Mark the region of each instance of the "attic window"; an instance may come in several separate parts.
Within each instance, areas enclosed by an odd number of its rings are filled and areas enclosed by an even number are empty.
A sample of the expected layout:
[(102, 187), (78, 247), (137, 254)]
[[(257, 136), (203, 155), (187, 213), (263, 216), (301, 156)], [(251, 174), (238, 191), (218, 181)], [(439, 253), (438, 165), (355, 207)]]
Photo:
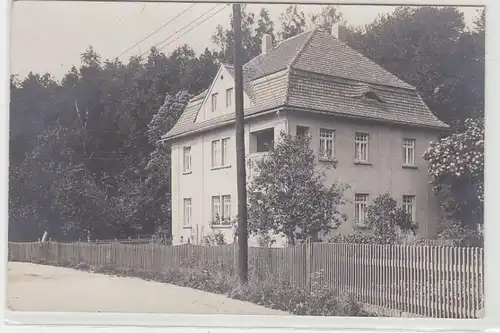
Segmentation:
[(220, 79), (223, 80), (224, 79), (224, 75), (221, 75)]
[(370, 91), (363, 93), (363, 97), (366, 99), (378, 102), (383, 102), (374, 92)]

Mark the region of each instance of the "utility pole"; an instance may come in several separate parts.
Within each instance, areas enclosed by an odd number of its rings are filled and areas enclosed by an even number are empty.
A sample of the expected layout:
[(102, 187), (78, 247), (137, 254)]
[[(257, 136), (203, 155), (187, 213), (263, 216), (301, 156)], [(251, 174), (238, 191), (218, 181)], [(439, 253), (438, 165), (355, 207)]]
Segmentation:
[(244, 104), (243, 81), (242, 44), (241, 21), (241, 4), (233, 4), (234, 52), (235, 97), (236, 156), (237, 176), (237, 187), (238, 195), (237, 194), (238, 207), (238, 270), (240, 281), (243, 285), (247, 282), (248, 274), (248, 242), (247, 219), (246, 175), (244, 132)]

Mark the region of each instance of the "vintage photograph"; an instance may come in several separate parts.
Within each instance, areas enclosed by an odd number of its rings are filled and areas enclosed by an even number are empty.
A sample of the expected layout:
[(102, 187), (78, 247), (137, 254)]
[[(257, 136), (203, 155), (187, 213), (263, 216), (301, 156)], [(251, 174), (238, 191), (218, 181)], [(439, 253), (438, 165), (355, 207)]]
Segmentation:
[(14, 2), (11, 17), (9, 192), (7, 307), (13, 311), (92, 312), (127, 313), (446, 318), (475, 319), (484, 317), (484, 175), (485, 7), (198, 3), (152, 2), (43, 2)]

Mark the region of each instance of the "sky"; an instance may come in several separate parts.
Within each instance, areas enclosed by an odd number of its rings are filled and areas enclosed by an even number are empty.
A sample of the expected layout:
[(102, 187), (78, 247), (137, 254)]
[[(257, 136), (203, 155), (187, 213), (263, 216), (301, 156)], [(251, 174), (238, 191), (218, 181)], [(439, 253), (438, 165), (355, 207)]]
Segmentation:
[[(24, 77), (31, 71), (38, 73), (50, 73), (58, 80), (74, 65), (80, 65), (80, 56), (90, 44), (103, 59), (115, 58), (192, 5), (187, 3), (147, 3), (43, 2), (15, 2), (12, 7), (11, 26), (11, 73)], [(210, 39), (218, 23), (228, 28), (231, 5), (181, 37), (193, 24), (167, 40), (167, 46), (161, 51), (167, 53), (186, 42), (197, 52), (203, 51), (207, 46), (211, 49), (215, 47)], [(158, 44), (199, 16), (213, 8), (216, 4), (205, 4), (199, 3), (162, 29), (120, 57), (125, 63), (130, 56), (146, 52), (154, 45)], [(348, 25), (357, 26), (368, 24), (379, 15), (392, 12), (395, 8), (390, 6), (362, 6), (344, 5), (339, 7)], [(249, 4), (246, 10), (258, 13), (261, 7), (268, 9), (274, 22), (278, 24), (279, 15), (286, 9), (286, 5), (268, 4)], [(462, 7), (466, 23), (470, 26), (477, 15), (477, 8), (470, 7), (466, 8)], [(302, 9), (306, 14), (320, 11), (317, 5), (302, 5)], [(201, 21), (224, 6), (220, 5), (197, 22)]]

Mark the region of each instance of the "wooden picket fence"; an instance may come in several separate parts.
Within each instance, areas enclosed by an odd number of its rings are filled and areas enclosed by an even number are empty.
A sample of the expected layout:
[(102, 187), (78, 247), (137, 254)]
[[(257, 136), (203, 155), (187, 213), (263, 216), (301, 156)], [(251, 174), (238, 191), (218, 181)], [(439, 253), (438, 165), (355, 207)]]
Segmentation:
[[(484, 296), (483, 249), (435, 246), (383, 245), (361, 244), (309, 243), (298, 246), (282, 248), (249, 248), (249, 265), (252, 275), (264, 278), (268, 276), (288, 281), (301, 288), (308, 288), (312, 291), (326, 285), (339, 293), (347, 291), (356, 297), (359, 302), (370, 307), (376, 313), (394, 316), (416, 316), (440, 318), (479, 318), (483, 316)], [(237, 263), (237, 248), (234, 244), (210, 247), (190, 244), (175, 246), (160, 245), (155, 243), (131, 245), (117, 242), (104, 244), (86, 243), (9, 243), (9, 260), (27, 262), (49, 262), (62, 264), (66, 262), (85, 263), (96, 267), (113, 266), (151, 271), (160, 271), (168, 267), (192, 266), (210, 263), (218, 265), (230, 274), (234, 274)]]

